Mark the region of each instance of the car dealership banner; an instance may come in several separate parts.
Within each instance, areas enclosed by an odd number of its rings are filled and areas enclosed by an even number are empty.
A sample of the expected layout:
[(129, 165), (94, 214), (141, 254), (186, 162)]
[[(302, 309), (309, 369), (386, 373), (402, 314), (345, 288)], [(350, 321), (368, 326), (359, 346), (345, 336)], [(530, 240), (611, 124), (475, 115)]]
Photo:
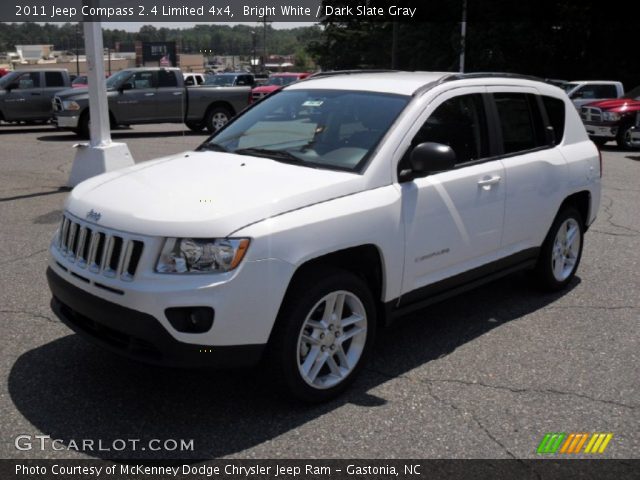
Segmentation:
[(640, 469), (640, 460), (504, 460), (289, 460), (194, 460), (154, 461), (119, 460), (115, 462), (103, 460), (0, 460), (0, 479), (5, 480), (14, 479), (47, 480), (51, 479), (80, 480), (98, 479), (155, 480), (176, 479), (180, 480), (199, 479), (249, 480), (266, 479), (337, 479), (439, 479), (451, 479), (500, 480), (505, 479), (532, 480), (536, 479), (555, 480), (578, 479), (621, 480), (633, 477)]

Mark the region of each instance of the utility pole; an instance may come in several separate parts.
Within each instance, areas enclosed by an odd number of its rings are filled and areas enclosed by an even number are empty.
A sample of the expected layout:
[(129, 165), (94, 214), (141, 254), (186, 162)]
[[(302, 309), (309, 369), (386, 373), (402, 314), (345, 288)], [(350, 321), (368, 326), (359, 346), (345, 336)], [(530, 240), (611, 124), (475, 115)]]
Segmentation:
[(462, 11), (461, 33), (460, 54), (460, 58), (459, 69), (460, 73), (464, 73), (465, 63), (466, 36), (467, 11), (467, 0), (463, 0)]
[(266, 14), (263, 18), (263, 70), (266, 70), (267, 56), (267, 45), (266, 41), (267, 35), (267, 18)]
[(392, 24), (392, 35), (391, 58), (391, 69), (398, 69), (398, 46), (399, 22), (395, 21)]
[(256, 33), (254, 29), (251, 33), (252, 35), (252, 62), (251, 60), (252, 71), (255, 75), (256, 71)]
[(78, 48), (79, 38), (79, 23), (76, 23), (75, 30), (75, 46), (76, 66), (76, 76), (80, 76), (79, 67), (79, 52)]

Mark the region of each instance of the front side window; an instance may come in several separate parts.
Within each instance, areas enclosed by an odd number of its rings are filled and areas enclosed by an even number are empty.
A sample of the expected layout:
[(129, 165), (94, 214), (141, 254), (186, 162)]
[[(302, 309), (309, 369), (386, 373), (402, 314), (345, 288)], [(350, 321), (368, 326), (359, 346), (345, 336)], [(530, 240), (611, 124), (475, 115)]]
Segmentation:
[(5, 81), (5, 85), (13, 85), (17, 89), (22, 89), (20, 90), (38, 88), (40, 85), (40, 72), (30, 72), (28, 73), (17, 74), (10, 78)]
[(455, 152), (458, 164), (474, 161), (489, 156), (487, 124), (483, 100), (481, 94), (471, 94), (454, 97), (442, 103), (430, 116), (421, 128), (412, 141), (412, 147), (424, 142), (433, 142), (448, 145)]
[(279, 161), (314, 167), (353, 171), (360, 171), (371, 153), (410, 100), (408, 96), (356, 91), (312, 90), (283, 91), (258, 104), (239, 117), (225, 128), (212, 136), (201, 148), (269, 158)]
[(154, 73), (150, 71), (138, 71), (133, 74), (127, 81), (127, 83), (131, 84), (133, 89), (145, 89), (156, 88), (156, 83), (154, 77)]
[(535, 95), (520, 93), (495, 93), (494, 98), (498, 113), (503, 140), (503, 150), (505, 154), (520, 152), (546, 146), (543, 123), (537, 104)]

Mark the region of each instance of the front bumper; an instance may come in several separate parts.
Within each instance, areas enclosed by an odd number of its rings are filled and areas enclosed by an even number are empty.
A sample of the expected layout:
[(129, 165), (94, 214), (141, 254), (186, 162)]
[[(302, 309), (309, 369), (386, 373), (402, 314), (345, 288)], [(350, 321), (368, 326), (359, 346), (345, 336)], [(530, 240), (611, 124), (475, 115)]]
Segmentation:
[(51, 303), (52, 310), (64, 323), (77, 333), (105, 348), (130, 358), (148, 363), (181, 367), (243, 367), (255, 365), (260, 361), (265, 345), (261, 344), (222, 346), (201, 345), (181, 342), (177, 340), (151, 315), (113, 303), (89, 293), (75, 286), (64, 279), (49, 267), (47, 271), (47, 278), (53, 297)]
[(589, 136), (592, 137), (604, 138), (615, 139), (617, 135), (618, 131), (618, 125), (602, 125), (585, 123), (585, 128)]
[(74, 129), (78, 127), (79, 119), (79, 115), (64, 115), (59, 112), (55, 112), (53, 121), (57, 126), (59, 128), (65, 128)]

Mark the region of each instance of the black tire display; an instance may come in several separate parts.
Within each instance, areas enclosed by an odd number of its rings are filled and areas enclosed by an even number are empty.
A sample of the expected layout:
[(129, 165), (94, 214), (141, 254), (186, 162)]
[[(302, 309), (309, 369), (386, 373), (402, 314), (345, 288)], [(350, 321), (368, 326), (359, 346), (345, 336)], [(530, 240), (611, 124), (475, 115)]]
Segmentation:
[(335, 268), (321, 268), (300, 277), (288, 292), (278, 318), (270, 346), (269, 361), (274, 380), (294, 397), (307, 402), (322, 402), (336, 396), (351, 384), (366, 361), (375, 337), (376, 323), (376, 307), (370, 289), (363, 279), (353, 273)]
[(566, 287), (575, 275), (582, 255), (584, 232), (584, 224), (580, 214), (574, 207), (569, 206), (560, 211), (553, 223), (542, 246), (535, 270), (535, 275), (539, 286), (548, 291), (558, 291)]

